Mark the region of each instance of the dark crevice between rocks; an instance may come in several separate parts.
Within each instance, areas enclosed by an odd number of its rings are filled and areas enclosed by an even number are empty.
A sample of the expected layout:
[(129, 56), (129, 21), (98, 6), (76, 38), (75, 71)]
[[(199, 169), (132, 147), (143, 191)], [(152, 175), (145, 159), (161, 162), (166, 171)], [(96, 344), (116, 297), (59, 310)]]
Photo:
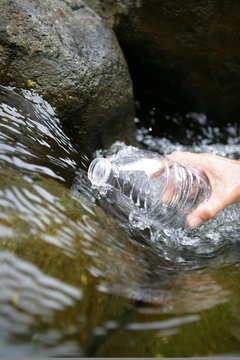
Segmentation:
[[(148, 59), (147, 55), (142, 53), (140, 49), (119, 41), (127, 62), (133, 83), (136, 116), (139, 122), (136, 127), (142, 127), (151, 128), (151, 135), (156, 136), (169, 138), (169, 139), (186, 145), (199, 137), (203, 137), (204, 127), (209, 126), (212, 128), (216, 127), (220, 128), (219, 137), (214, 139), (226, 143), (226, 127), (230, 124), (236, 127), (237, 122), (236, 117), (226, 116), (219, 117), (217, 112), (213, 110), (208, 112), (208, 109), (201, 101), (192, 90), (186, 89), (185, 79), (180, 67), (176, 67), (171, 69), (162, 69), (154, 64)], [(195, 118), (194, 113), (203, 113), (206, 117), (207, 121), (204, 125), (200, 124)], [(189, 129), (195, 138), (187, 139), (186, 134)], [(221, 108), (221, 102), (218, 107)]]
[(146, 60), (142, 59), (138, 56), (136, 51), (132, 51), (124, 46), (122, 46), (129, 68), (133, 83), (135, 99), (146, 99), (151, 98), (157, 102), (160, 102), (164, 109), (171, 109), (174, 111), (185, 111), (195, 107), (197, 105), (192, 98), (187, 94), (182, 85), (181, 73), (180, 69), (167, 70), (161, 69), (153, 64), (150, 63)]
[[(173, 125), (171, 119), (176, 116), (181, 116), (192, 111), (196, 111), (197, 107), (196, 101), (185, 91), (182, 82), (182, 77), (181, 70), (179, 69), (168, 70), (162, 69), (149, 62), (140, 57), (136, 49), (131, 49), (122, 43), (121, 46), (128, 64), (133, 83), (136, 116), (140, 119), (142, 125), (147, 127), (149, 126), (153, 127), (154, 134), (159, 136), (163, 135), (166, 131), (170, 132)], [(154, 124), (147, 120), (149, 113), (153, 108), (156, 109), (154, 120)]]

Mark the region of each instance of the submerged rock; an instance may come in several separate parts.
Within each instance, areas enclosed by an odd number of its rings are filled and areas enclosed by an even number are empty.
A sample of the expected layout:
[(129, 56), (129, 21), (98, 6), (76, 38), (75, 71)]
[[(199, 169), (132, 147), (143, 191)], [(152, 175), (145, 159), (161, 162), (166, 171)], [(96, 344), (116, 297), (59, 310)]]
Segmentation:
[(79, 129), (82, 136), (82, 141), (87, 141), (96, 147), (102, 145), (109, 138), (119, 137), (133, 126), (133, 99), (132, 84), (124, 57), (112, 29), (105, 24), (104, 20), (82, 1), (34, 0), (11, 1), (3, 0), (0, 4), (1, 21), (0, 28), (0, 84), (33, 89), (42, 95), (51, 105), (55, 106), (61, 119), (68, 122)]
[(180, 104), (184, 102), (191, 110), (204, 112), (211, 117), (224, 122), (232, 120), (238, 120), (240, 108), (239, 94), (240, 72), (240, 66), (239, 57), (240, 47), (238, 39), (240, 35), (239, 23), (240, 19), (240, 3), (229, 0), (223, 3), (215, 0), (204, 1), (154, 0), (109, 0), (101, 1), (86, 0), (100, 15), (105, 17), (114, 28), (127, 57), (132, 66), (132, 74), (137, 80), (145, 74), (145, 82), (142, 86), (149, 87), (155, 84), (153, 91)]

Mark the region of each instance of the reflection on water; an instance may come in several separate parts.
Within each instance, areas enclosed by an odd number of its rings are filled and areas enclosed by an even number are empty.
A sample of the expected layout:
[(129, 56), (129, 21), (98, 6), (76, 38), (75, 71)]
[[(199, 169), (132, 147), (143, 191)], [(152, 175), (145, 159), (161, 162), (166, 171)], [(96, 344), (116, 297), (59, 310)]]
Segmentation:
[(46, 334), (39, 329), (40, 333), (32, 333), (31, 329), (35, 328), (36, 322), (51, 323), (56, 312), (62, 311), (66, 308), (72, 307), (77, 300), (81, 299), (82, 295), (80, 290), (49, 276), (44, 275), (38, 268), (31, 264), (21, 260), (15, 255), (7, 251), (0, 253), (0, 286), (1, 290), (0, 297), (0, 311), (1, 347), (0, 356), (18, 356), (21, 349), (10, 349), (6, 343), (9, 342), (15, 343), (16, 339), (27, 340), (33, 344), (25, 355), (34, 355), (34, 350), (39, 344), (39, 338), (41, 344), (50, 349), (49, 354), (58, 353), (58, 344), (61, 346), (62, 350), (66, 349), (70, 350), (70, 343), (64, 344), (61, 331), (56, 330), (48, 331)]
[[(2, 332), (0, 356), (125, 356), (184, 356), (235, 353), (240, 351), (237, 314), (239, 309), (239, 252), (238, 235), (239, 231), (238, 204), (228, 209), (199, 230), (181, 229), (171, 232), (163, 231), (157, 238), (130, 228), (123, 214), (119, 214), (112, 204), (97, 198), (87, 179), (86, 170), (91, 160), (89, 154), (79, 154), (73, 140), (67, 136), (52, 108), (36, 94), (25, 91), (17, 93), (11, 89), (0, 87), (0, 258), (0, 326)], [(163, 153), (179, 146), (177, 142), (150, 135), (146, 129), (139, 129), (137, 135), (147, 147)], [(232, 128), (228, 133), (228, 144), (204, 143), (204, 136), (195, 146), (209, 146), (230, 156), (237, 158), (239, 142), (230, 140)], [(215, 328), (216, 321), (221, 325)], [(117, 146), (126, 146), (118, 142)]]
[(63, 181), (67, 178), (63, 177), (64, 169), (68, 169), (68, 177), (71, 174), (70, 169), (75, 170), (76, 164), (74, 157), (75, 150), (71, 145), (71, 143), (60, 127), (59, 120), (55, 115), (53, 109), (41, 98), (26, 91), (24, 93), (25, 97), (21, 97), (13, 92), (8, 90), (4, 87), (0, 87), (0, 97), (1, 101), (0, 108), (1, 123), (0, 126), (0, 139), (1, 147), (0, 152), (1, 156), (0, 159), (2, 167), (14, 168), (25, 173), (33, 173), (46, 175)]

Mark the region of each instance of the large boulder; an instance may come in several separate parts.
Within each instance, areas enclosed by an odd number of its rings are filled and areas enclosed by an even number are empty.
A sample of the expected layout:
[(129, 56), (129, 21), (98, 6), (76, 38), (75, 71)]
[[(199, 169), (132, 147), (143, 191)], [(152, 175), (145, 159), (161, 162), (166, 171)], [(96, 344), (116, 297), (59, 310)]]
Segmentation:
[(240, 2), (229, 0), (223, 2), (216, 0), (185, 1), (179, 0), (103, 0), (85, 0), (103, 16), (114, 28), (131, 66), (133, 77), (137, 80), (145, 74), (145, 86), (150, 86), (154, 83), (156, 92), (161, 92), (163, 96), (172, 97), (172, 101), (184, 102), (190, 109), (205, 112), (211, 117), (220, 121), (238, 120), (240, 109), (240, 95), (239, 91), (240, 77), (240, 63), (239, 59), (240, 47)]
[(126, 63), (113, 31), (106, 22), (81, 0), (1, 0), (0, 5), (0, 84), (33, 89), (44, 96), (49, 103), (55, 107), (61, 119), (68, 122), (73, 127), (77, 127), (80, 131), (83, 141), (90, 143), (95, 147), (101, 146), (108, 141), (121, 137), (125, 133), (130, 133), (133, 126), (133, 117), (134, 113), (132, 84)]

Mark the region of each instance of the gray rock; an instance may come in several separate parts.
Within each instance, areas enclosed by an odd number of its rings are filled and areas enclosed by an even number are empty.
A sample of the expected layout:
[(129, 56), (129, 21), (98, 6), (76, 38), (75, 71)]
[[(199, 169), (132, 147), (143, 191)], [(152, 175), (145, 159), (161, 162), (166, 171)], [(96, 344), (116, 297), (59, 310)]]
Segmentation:
[(113, 26), (127, 58), (131, 59), (134, 71), (139, 67), (136, 77), (141, 76), (144, 71), (152, 77), (148, 84), (155, 82), (157, 90), (166, 96), (172, 97), (174, 101), (184, 102), (193, 110), (206, 112), (210, 116), (221, 121), (238, 120), (240, 109), (240, 94), (239, 90), (240, 78), (240, 63), (239, 59), (240, 47), (240, 3), (233, 0), (228, 0), (223, 3), (215, 0), (188, 1), (176, 0), (103, 0), (85, 0), (91, 6)]
[(81, 0), (20, 0), (2, 0), (0, 4), (0, 83), (4, 85), (10, 85), (23, 88), (31, 88), (42, 94), (47, 101), (56, 108), (60, 118), (80, 130), (82, 141), (92, 143), (96, 147), (121, 136), (124, 132), (130, 133), (133, 126), (133, 99), (132, 84), (124, 57), (112, 30), (106, 22)]

